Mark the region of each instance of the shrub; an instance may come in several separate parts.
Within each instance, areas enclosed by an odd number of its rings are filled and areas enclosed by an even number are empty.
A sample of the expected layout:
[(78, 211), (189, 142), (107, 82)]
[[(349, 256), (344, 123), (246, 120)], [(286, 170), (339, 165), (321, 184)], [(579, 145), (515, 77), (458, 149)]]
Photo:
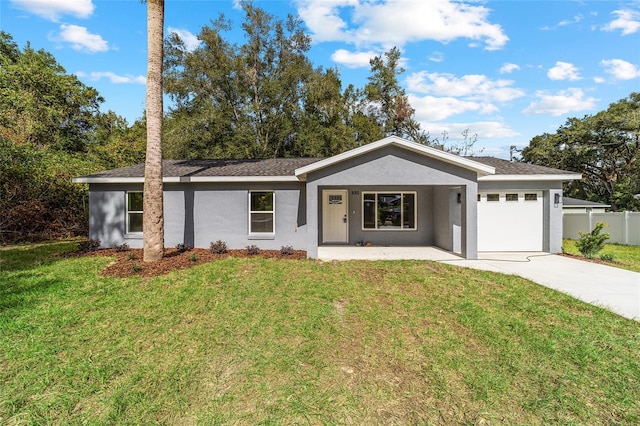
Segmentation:
[(614, 260), (614, 255), (611, 253), (604, 253), (600, 255), (600, 259), (604, 261), (609, 261), (609, 262)]
[(226, 242), (225, 242), (221, 240), (217, 240), (216, 242), (211, 242), (210, 247), (210, 251), (215, 254), (223, 254), (227, 252), (228, 248)]
[(580, 239), (576, 242), (576, 246), (582, 255), (588, 258), (593, 258), (599, 251), (603, 249), (605, 243), (610, 237), (609, 233), (601, 233), (602, 230), (607, 224), (603, 222), (598, 222), (591, 232), (587, 233), (580, 232)]
[(96, 240), (90, 239), (91, 240), (80, 241), (78, 244), (78, 250), (83, 253), (92, 252), (97, 250), (100, 246), (101, 242), (100, 240)]
[(130, 255), (128, 256), (129, 260), (134, 260), (135, 258), (135, 253), (132, 252), (128, 254)]
[(191, 246), (187, 244), (182, 243), (178, 243), (175, 248), (181, 253), (191, 250)]
[(196, 262), (198, 258), (196, 254), (194, 253), (192, 253), (190, 257), (190, 261), (195, 262)]
[(130, 250), (130, 248), (128, 244), (126, 243), (122, 243), (124, 244), (116, 245), (113, 249), (117, 252), (125, 252)]
[(250, 245), (246, 247), (248, 256), (249, 255), (258, 255), (260, 252), (260, 248), (255, 245)]
[(294, 254), (294, 250), (292, 246), (282, 246), (280, 252), (282, 256), (289, 256)]

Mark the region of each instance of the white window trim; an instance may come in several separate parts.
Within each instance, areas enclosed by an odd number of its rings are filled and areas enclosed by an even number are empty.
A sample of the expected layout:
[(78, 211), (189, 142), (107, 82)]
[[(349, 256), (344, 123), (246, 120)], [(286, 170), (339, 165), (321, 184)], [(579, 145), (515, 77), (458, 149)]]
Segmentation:
[(143, 214), (143, 210), (139, 211), (135, 210), (129, 210), (129, 194), (140, 193), (141, 195), (144, 191), (126, 191), (125, 196), (125, 236), (130, 237), (142, 237), (143, 233), (142, 231), (130, 231), (129, 227), (130, 225), (130, 221), (129, 219), (130, 213), (136, 213)]
[[(250, 190), (248, 193), (248, 239), (275, 239), (276, 225), (276, 190), (266, 189), (264, 190)], [(251, 223), (252, 213), (271, 213), (273, 217), (273, 232), (252, 232)], [(251, 197), (252, 193), (272, 193), (272, 211), (255, 211), (251, 210)]]
[[(418, 225), (417, 221), (418, 215), (418, 199), (416, 191), (398, 191), (391, 190), (387, 191), (363, 191), (361, 198), (361, 231), (387, 231), (396, 232), (400, 231), (404, 232), (409, 231), (418, 231)], [(378, 194), (413, 194), (414, 198), (414, 221), (413, 219), (414, 227), (412, 228), (378, 228), (377, 208), (376, 209), (375, 228), (364, 228), (365, 219), (364, 221), (365, 208), (364, 207), (365, 195), (374, 193), (375, 197), (375, 204), (377, 206)], [(401, 209), (401, 223), (403, 223), (404, 215), (403, 209)]]

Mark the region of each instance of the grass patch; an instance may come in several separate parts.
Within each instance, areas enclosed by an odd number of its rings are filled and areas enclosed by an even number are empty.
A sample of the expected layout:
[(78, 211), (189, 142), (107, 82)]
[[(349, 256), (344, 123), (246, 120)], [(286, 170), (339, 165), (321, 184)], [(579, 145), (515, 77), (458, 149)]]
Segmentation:
[(632, 424), (640, 421), (640, 351), (639, 324), (519, 278), (423, 261), (325, 263), (305, 260), (284, 261), (257, 257), (224, 259), (154, 278), (105, 278), (98, 274), (111, 260), (101, 257), (47, 259), (49, 248), (36, 247), (26, 255), (2, 251), (16, 258), (0, 277), (0, 423), (113, 424), (183, 423), (222, 424), (465, 424), (470, 423), (539, 424)]
[[(640, 246), (623, 245), (615, 244), (605, 244), (604, 248), (596, 257), (598, 260), (603, 254), (605, 259), (610, 256), (613, 260), (605, 262), (613, 266), (637, 272), (640, 272)], [(575, 240), (569, 240), (565, 239), (563, 242), (563, 251), (568, 254), (578, 256), (582, 256), (576, 247)]]

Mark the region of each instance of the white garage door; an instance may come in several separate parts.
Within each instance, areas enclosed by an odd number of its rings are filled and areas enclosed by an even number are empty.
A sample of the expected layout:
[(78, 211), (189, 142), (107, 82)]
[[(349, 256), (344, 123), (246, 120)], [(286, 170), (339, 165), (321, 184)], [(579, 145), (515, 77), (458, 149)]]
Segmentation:
[(525, 192), (509, 191), (479, 192), (478, 213), (478, 251), (543, 251), (543, 195), (541, 191), (529, 191)]

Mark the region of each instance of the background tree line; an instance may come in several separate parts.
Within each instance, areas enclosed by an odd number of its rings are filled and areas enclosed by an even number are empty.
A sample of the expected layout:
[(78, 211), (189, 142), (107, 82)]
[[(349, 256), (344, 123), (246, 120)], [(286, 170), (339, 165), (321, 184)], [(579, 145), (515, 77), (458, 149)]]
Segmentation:
[[(443, 149), (443, 140), (432, 139), (419, 125), (399, 79), (404, 71), (400, 65), (401, 53), (395, 48), (371, 60), (370, 74), (364, 87), (343, 86), (338, 69), (314, 66), (309, 59), (310, 38), (296, 17), (277, 18), (245, 1), (242, 25), (243, 44), (230, 43), (225, 36), (233, 24), (222, 15), (199, 31), (200, 46), (191, 51), (175, 33), (165, 38), (164, 91), (173, 100), (162, 125), (164, 158), (252, 158), (300, 156), (327, 157), (393, 134)], [(0, 32), (0, 227), (0, 243), (47, 238), (86, 233), (86, 186), (70, 183), (73, 176), (144, 162), (147, 130), (144, 117), (131, 124), (112, 111), (103, 112), (100, 108), (103, 100), (99, 93), (70, 74), (47, 51), (18, 47), (8, 33)], [(580, 119), (572, 118), (554, 134), (537, 135), (523, 152), (524, 161), (580, 172), (586, 179), (571, 183), (566, 194), (609, 203), (616, 208), (639, 209), (633, 194), (639, 193), (638, 138), (640, 95), (635, 93), (598, 114)], [(464, 154), (470, 147), (453, 147), (449, 150)]]
[(102, 113), (99, 108), (103, 100), (96, 90), (83, 84), (74, 75), (69, 75), (50, 53), (42, 50), (36, 51), (28, 45), (20, 49), (9, 34), (0, 31), (0, 242), (5, 242), (52, 238), (86, 233), (86, 187), (71, 183), (71, 177), (105, 168), (111, 168), (142, 161), (144, 154), (144, 122), (136, 123), (132, 126), (112, 111)]
[(606, 110), (580, 118), (570, 118), (553, 134), (547, 133), (534, 137), (522, 153), (523, 161), (582, 173), (583, 179), (579, 181), (570, 181), (565, 189), (565, 194), (572, 197), (610, 204), (613, 211), (625, 210), (636, 211), (640, 209), (640, 93), (631, 93), (628, 97), (611, 104)]

